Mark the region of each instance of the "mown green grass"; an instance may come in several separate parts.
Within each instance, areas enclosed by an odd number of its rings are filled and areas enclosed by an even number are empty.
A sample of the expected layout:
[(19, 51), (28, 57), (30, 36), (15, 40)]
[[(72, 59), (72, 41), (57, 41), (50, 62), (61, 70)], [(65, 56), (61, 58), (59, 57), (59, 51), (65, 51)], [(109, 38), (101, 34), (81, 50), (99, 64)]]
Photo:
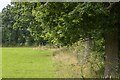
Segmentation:
[(31, 48), (2, 48), (2, 77), (5, 78), (53, 78), (55, 75), (54, 69), (55, 71), (55, 69), (53, 65), (52, 55), (52, 51), (48, 50), (34, 50)]

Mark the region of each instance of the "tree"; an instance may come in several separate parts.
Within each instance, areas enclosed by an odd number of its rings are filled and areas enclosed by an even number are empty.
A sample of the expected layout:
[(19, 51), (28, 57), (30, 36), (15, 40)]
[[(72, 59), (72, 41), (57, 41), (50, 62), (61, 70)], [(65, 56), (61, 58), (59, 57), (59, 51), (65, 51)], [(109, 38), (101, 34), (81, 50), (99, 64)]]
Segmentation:
[(13, 16), (15, 16), (14, 12), (13, 14), (13, 10), (14, 8), (12, 6), (8, 5), (7, 7), (2, 10), (2, 34), (3, 32), (2, 37), (2, 41), (3, 45), (5, 42), (9, 44), (10, 43), (12, 43), (16, 40), (14, 39), (16, 35), (15, 36), (16, 32), (17, 31), (13, 30), (13, 25), (15, 21)]
[(105, 39), (105, 52), (106, 56), (105, 63), (105, 77), (116, 77), (116, 76), (118, 69), (118, 30), (119, 32), (118, 26), (120, 13), (118, 10), (120, 7), (120, 2), (118, 3), (114, 3), (114, 6), (111, 6), (111, 3), (71, 3), (47, 3), (43, 5), (42, 3), (42, 5), (38, 3), (39, 5), (34, 9), (33, 13), (36, 17), (36, 20), (42, 23), (42, 27), (43, 27), (45, 34), (46, 32), (45, 36), (49, 38), (52, 42), (59, 43), (66, 45), (76, 42), (80, 37), (85, 38), (89, 38), (89, 37), (93, 38), (97, 38), (97, 36), (99, 36), (104, 35)]

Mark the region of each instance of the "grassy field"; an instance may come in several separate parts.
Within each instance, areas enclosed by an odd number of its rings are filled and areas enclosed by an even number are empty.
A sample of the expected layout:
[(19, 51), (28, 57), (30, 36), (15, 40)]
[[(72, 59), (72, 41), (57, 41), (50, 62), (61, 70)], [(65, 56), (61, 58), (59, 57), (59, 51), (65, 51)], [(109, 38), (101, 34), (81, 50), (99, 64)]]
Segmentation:
[(53, 66), (52, 51), (48, 50), (35, 50), (32, 48), (2, 48), (2, 77), (5, 78), (51, 78), (55, 77), (55, 67)]

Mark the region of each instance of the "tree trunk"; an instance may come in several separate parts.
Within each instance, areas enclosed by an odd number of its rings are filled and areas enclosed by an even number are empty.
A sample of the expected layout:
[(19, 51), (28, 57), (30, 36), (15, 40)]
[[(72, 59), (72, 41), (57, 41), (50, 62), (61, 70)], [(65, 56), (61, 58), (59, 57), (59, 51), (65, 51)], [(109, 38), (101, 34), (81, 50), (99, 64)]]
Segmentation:
[(91, 38), (87, 38), (85, 42), (84, 43), (85, 47), (84, 50), (83, 63), (86, 63), (88, 58), (89, 58), (91, 51), (92, 46), (93, 48), (92, 39)]
[(118, 44), (118, 32), (117, 31), (115, 32), (110, 32), (112, 33), (109, 32), (105, 34), (105, 55), (106, 53), (105, 62), (105, 73), (104, 74), (105, 78), (111, 78), (109, 77), (114, 78), (118, 76), (118, 59), (119, 61), (118, 52), (119, 52), (118, 49), (119, 51)]

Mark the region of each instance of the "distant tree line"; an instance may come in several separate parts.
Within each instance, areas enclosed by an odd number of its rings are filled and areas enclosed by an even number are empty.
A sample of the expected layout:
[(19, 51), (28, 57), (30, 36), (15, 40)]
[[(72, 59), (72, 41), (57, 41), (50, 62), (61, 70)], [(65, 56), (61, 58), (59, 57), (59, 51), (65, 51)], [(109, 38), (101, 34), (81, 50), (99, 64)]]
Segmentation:
[[(37, 45), (35, 46), (40, 45), (44, 45), (49, 41), (46, 39), (44, 39), (42, 35), (41, 36), (42, 30), (41, 26), (40, 28), (41, 23), (35, 20), (35, 18), (32, 14), (33, 5), (29, 3), (24, 3), (20, 4), (21, 3), (11, 3), (11, 5), (6, 6), (2, 11), (1, 15), (0, 15), (2, 18), (2, 46), (28, 46)], [(29, 7), (28, 5), (29, 4)]]

